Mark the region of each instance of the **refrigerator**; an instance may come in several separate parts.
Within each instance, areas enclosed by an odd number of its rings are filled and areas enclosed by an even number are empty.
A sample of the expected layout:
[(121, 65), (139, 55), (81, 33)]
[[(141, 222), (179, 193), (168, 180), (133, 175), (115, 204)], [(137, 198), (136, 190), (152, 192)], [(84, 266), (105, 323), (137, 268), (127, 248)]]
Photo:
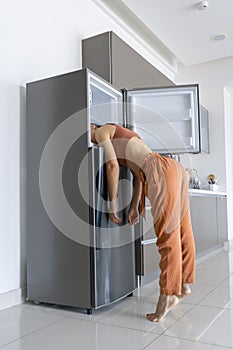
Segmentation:
[(173, 154), (189, 152), (198, 153), (200, 147), (199, 134), (198, 85), (193, 85), (159, 89), (118, 90), (88, 69), (80, 70), (28, 83), (26, 87), (27, 109), (27, 219), (26, 223), (27, 237), (27, 299), (36, 302), (43, 302), (86, 309), (89, 314), (95, 309), (107, 305), (132, 294), (136, 286), (135, 255), (135, 244), (141, 235), (134, 227), (127, 224), (127, 212), (132, 194), (132, 180), (130, 171), (121, 165), (118, 193), (119, 215), (123, 219), (120, 225), (113, 224), (109, 219), (108, 212), (109, 205), (103, 148), (92, 143), (90, 139), (90, 123), (102, 124), (107, 123), (115, 123), (135, 130), (147, 143), (152, 149), (164, 154)]
[(118, 192), (119, 206), (119, 215), (123, 220), (119, 226), (109, 221), (108, 210), (108, 195), (103, 148), (91, 143), (89, 134), (90, 122), (113, 122), (123, 125), (122, 93), (117, 91), (87, 70), (81, 70), (28, 83), (26, 87), (27, 114), (27, 216), (26, 220), (27, 240), (27, 300), (37, 303), (43, 302), (52, 304), (83, 308), (90, 314), (92, 310), (107, 305), (132, 294), (136, 286), (135, 261), (135, 245), (134, 228), (127, 225), (127, 212), (132, 192), (130, 171), (121, 166)]

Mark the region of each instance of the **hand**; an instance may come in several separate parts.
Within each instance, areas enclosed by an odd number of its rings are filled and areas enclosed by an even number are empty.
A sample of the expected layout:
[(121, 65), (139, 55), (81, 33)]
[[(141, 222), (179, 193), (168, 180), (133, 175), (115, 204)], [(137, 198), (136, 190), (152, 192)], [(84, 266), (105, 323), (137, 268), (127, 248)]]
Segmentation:
[(132, 207), (132, 208), (129, 209), (128, 216), (128, 222), (130, 225), (134, 225), (138, 223), (139, 221), (139, 213), (137, 208)]
[(116, 201), (114, 201), (110, 202), (110, 204), (109, 217), (112, 222), (116, 224), (120, 224), (122, 222), (122, 218), (119, 218), (116, 213), (117, 213), (117, 205)]
[(119, 218), (116, 214), (116, 213), (111, 212), (109, 215), (110, 220), (114, 223), (116, 224), (120, 224), (122, 222), (122, 218)]

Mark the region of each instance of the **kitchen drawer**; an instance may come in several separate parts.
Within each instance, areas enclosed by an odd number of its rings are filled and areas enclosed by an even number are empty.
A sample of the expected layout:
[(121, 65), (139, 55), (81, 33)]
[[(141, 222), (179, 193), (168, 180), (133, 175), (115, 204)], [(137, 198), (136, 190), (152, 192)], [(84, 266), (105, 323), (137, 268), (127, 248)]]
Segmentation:
[(153, 223), (153, 218), (151, 212), (151, 208), (147, 206), (145, 207), (146, 213), (145, 219), (144, 217), (142, 220), (142, 239), (144, 240), (153, 239), (156, 237), (155, 235)]
[(143, 248), (141, 249), (142, 255), (142, 276), (148, 275), (153, 273), (158, 270), (159, 270), (159, 266), (160, 256), (158, 252), (157, 247), (155, 241), (156, 241), (155, 239), (153, 243), (146, 243), (151, 241), (143, 241), (141, 247)]

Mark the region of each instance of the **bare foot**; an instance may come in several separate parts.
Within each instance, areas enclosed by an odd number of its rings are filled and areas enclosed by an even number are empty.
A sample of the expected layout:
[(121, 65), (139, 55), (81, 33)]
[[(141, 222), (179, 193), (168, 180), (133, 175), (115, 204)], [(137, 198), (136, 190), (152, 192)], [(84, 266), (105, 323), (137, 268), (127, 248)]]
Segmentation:
[(151, 321), (154, 322), (158, 322), (162, 320), (167, 313), (179, 303), (179, 298), (175, 295), (160, 295), (159, 299), (155, 313), (151, 313), (146, 315), (146, 318)]
[(190, 294), (191, 294), (191, 290), (189, 286), (189, 284), (183, 284), (182, 287), (182, 291), (181, 292), (182, 296), (186, 296)]
[(182, 286), (181, 295), (177, 295), (177, 296), (180, 302), (184, 297), (185, 297), (191, 294), (191, 290), (189, 286), (189, 284), (183, 284)]

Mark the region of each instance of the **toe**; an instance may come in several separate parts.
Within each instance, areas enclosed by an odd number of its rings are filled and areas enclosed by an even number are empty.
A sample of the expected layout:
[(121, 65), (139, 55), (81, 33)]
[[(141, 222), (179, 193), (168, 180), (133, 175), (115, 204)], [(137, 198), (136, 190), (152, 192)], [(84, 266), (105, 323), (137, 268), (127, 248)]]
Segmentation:
[(159, 318), (157, 317), (155, 313), (150, 313), (152, 314), (146, 314), (147, 321), (148, 320), (154, 322), (159, 322)]

